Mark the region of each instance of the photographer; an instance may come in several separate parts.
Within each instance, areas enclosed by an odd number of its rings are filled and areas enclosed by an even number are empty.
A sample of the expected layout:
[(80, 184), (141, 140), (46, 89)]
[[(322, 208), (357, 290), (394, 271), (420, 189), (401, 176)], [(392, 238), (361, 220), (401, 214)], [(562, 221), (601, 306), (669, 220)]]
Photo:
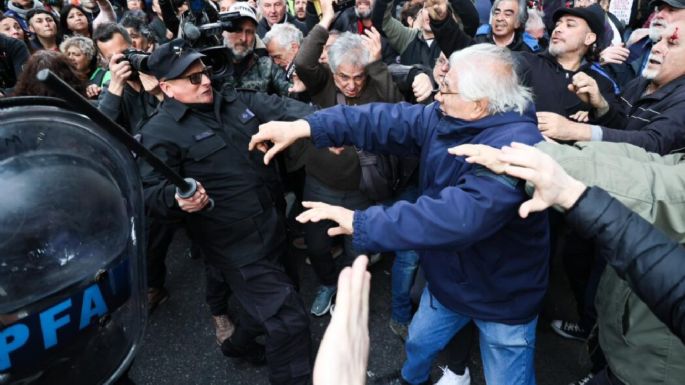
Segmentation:
[[(139, 124), (152, 114), (163, 97), (159, 89), (157, 80), (152, 76), (141, 73), (133, 69), (130, 62), (124, 59), (124, 52), (132, 48), (132, 41), (126, 29), (119, 25), (111, 23), (100, 26), (95, 32), (94, 37), (99, 51), (105, 62), (109, 63), (109, 69), (111, 76), (111, 80), (108, 86), (104, 88), (100, 95), (98, 108), (106, 115), (128, 129), (130, 133), (135, 133)], [(138, 76), (133, 76), (134, 72)]]
[(257, 40), (256, 31), (258, 21), (251, 7), (244, 2), (237, 2), (230, 7), (229, 12), (236, 12), (240, 14), (239, 18), (233, 22), (239, 27), (232, 32), (224, 32), (226, 45), (231, 51), (233, 59), (233, 74), (224, 79), (224, 86), (249, 89), (287, 97), (294, 86), (287, 79), (285, 71), (275, 64), (269, 56), (261, 56), (255, 53), (255, 48)]

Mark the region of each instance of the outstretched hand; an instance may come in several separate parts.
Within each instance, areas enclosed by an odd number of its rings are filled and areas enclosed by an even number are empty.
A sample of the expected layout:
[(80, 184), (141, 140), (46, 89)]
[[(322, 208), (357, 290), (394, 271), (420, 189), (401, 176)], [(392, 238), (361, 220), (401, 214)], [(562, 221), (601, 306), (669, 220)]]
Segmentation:
[(530, 182), (535, 188), (532, 198), (522, 204), (519, 208), (519, 215), (525, 219), (530, 213), (544, 210), (554, 205), (558, 205), (566, 209), (571, 208), (586, 188), (582, 183), (569, 176), (556, 161), (536, 148), (523, 144), (514, 142), (509, 146), (505, 146), (500, 150), (484, 145), (461, 145), (448, 149), (449, 153), (460, 156), (466, 156), (466, 162), (480, 164), (497, 173), (503, 173)]
[(502, 154), (501, 150), (482, 144), (463, 144), (448, 149), (448, 153), (458, 156), (464, 156), (467, 163), (475, 163), (486, 167), (493, 172), (497, 174), (501, 174), (505, 172), (506, 167), (508, 164), (504, 163), (499, 160), (499, 156)]
[(337, 223), (339, 226), (328, 229), (328, 236), (349, 235), (353, 234), (353, 229), (354, 211), (337, 206), (330, 205), (320, 202), (302, 202), (303, 207), (308, 209), (296, 217), (296, 220), (301, 223), (313, 222), (316, 223), (323, 220), (331, 220)]
[[(264, 153), (264, 164), (268, 165), (271, 159), (277, 154), (282, 151), (293, 143), (298, 139), (310, 136), (310, 127), (306, 120), (298, 120), (293, 122), (275, 121), (259, 125), (259, 132), (252, 136), (248, 146), (249, 151), (256, 149)], [(269, 146), (270, 142), (273, 146)]]
[(336, 310), (326, 331), (320, 345), (313, 371), (313, 385), (330, 385), (334, 384), (357, 385), (364, 385), (366, 381), (366, 372), (368, 363), (369, 345), (368, 317), (369, 313), (370, 274), (366, 269), (369, 259), (364, 255), (360, 255), (354, 262), (352, 266), (344, 268), (339, 276), (337, 289)]

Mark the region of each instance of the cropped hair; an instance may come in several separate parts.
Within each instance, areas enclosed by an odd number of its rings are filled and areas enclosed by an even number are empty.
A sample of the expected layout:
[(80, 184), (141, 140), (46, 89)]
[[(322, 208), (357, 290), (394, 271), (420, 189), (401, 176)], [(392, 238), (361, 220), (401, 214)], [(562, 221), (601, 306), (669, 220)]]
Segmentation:
[(99, 26), (95, 31), (93, 37), (93, 41), (98, 42), (108, 42), (113, 38), (115, 33), (121, 34), (124, 39), (128, 44), (132, 44), (132, 41), (125, 27), (115, 23), (106, 23)]
[(262, 40), (265, 45), (268, 45), (272, 41), (281, 47), (289, 47), (293, 43), (302, 44), (303, 38), (302, 32), (295, 26), (289, 23), (280, 23), (282, 24), (277, 24), (271, 27), (270, 31), (268, 31)]
[(370, 62), (371, 58), (370, 53), (364, 44), (360, 35), (349, 32), (343, 32), (334, 42), (329, 49), (328, 54), (328, 62), (330, 69), (334, 74), (337, 70), (338, 66), (343, 63), (365, 68)]
[(509, 49), (491, 44), (477, 44), (455, 52), (450, 57), (450, 68), (458, 74), (458, 91), (465, 100), (475, 101), (487, 99), (488, 103), (488, 111), (490, 115), (507, 112), (517, 112), (521, 115), (532, 102), (532, 91), (520, 83), (517, 73), (515, 60)]

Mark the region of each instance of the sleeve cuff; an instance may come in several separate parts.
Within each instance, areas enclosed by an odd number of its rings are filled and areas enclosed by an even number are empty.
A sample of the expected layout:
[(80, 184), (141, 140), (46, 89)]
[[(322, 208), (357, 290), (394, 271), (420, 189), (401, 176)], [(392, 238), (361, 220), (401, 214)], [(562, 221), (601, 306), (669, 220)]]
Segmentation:
[(590, 140), (593, 141), (602, 141), (603, 139), (603, 131), (601, 126), (595, 125), (591, 125), (591, 136)]
[(310, 138), (315, 147), (320, 148), (330, 147), (335, 145), (328, 137), (325, 132), (321, 129), (322, 125), (319, 117), (318, 117), (316, 113), (313, 113), (303, 119), (310, 125)]
[(353, 223), (353, 249), (361, 251), (366, 251), (368, 248), (368, 235), (366, 232), (366, 216), (365, 211), (355, 210), (354, 214)]

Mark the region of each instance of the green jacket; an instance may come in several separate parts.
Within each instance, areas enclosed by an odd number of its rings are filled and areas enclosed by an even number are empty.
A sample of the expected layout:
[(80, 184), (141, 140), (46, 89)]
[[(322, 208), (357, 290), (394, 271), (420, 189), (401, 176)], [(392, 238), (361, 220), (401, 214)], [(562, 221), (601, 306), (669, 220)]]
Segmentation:
[[(599, 186), (675, 240), (685, 243), (685, 171), (684, 154), (660, 156), (629, 144), (601, 142), (584, 142), (571, 146), (552, 144), (543, 142), (535, 146), (556, 159), (571, 176), (590, 186)], [(680, 385), (685, 384), (685, 346), (648, 308), (629, 287), (628, 283), (620, 278), (612, 268), (607, 268), (601, 278), (595, 300), (598, 318), (600, 344), (612, 371), (620, 380), (629, 385)]]
[(293, 86), (287, 79), (285, 71), (273, 62), (271, 58), (267, 56), (259, 56), (253, 53), (239, 64), (234, 66), (234, 73), (226, 78), (224, 82), (223, 87), (229, 86), (238, 89), (245, 89), (258, 91), (281, 96), (289, 96), (288, 89)]

